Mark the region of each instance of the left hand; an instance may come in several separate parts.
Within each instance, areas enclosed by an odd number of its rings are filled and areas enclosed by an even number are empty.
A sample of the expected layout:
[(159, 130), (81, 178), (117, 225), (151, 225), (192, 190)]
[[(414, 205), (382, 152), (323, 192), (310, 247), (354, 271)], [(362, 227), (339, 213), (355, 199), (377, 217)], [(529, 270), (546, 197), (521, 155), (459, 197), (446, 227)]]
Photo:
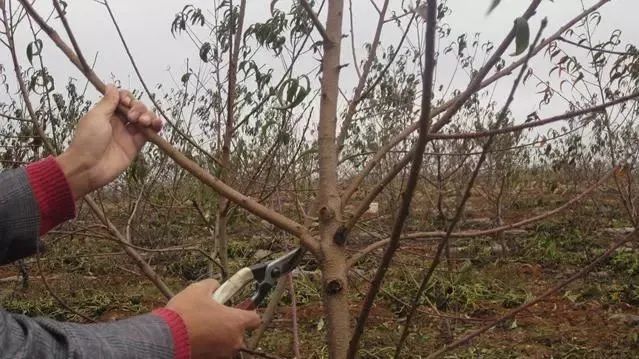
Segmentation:
[[(101, 101), (94, 106), (78, 123), (74, 137), (68, 149), (56, 158), (70, 186), (74, 199), (78, 199), (91, 192), (109, 183), (119, 176), (131, 164), (146, 142), (146, 136), (139, 130), (139, 126), (150, 127), (156, 131), (160, 131), (162, 127), (162, 121), (140, 101), (135, 100), (130, 92), (123, 90), (119, 91), (114, 87), (109, 85)], [(130, 108), (125, 119), (116, 111), (118, 103)]]

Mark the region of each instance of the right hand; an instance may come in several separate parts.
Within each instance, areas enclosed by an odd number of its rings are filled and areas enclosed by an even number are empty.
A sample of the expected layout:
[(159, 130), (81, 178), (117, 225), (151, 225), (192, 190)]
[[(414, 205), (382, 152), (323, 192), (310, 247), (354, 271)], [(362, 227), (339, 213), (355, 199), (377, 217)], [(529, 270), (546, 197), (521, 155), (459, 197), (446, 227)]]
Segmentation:
[(197, 283), (192, 284), (172, 298), (165, 307), (179, 314), (187, 329), (191, 346), (191, 355), (193, 359), (204, 358), (230, 358), (237, 354), (244, 346), (244, 334), (246, 330), (255, 329), (261, 324), (261, 319), (255, 311), (247, 311), (233, 308), (215, 302), (212, 298), (212, 293), (219, 287), (219, 283), (211, 278)]

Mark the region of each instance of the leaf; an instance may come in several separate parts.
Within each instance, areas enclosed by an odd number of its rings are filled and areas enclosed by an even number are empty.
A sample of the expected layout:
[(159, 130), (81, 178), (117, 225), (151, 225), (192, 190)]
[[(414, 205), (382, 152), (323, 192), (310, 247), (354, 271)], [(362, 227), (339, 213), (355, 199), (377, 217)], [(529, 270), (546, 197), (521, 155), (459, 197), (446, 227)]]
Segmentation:
[(181, 78), (181, 82), (186, 85), (187, 84), (189, 80), (191, 75), (193, 75), (189, 72), (185, 73)]
[(517, 56), (523, 53), (527, 48), (529, 44), (530, 38), (530, 30), (527, 19), (522, 17), (518, 17), (515, 21), (514, 27), (516, 40), (516, 49), (515, 53), (510, 56)]
[(299, 86), (299, 82), (296, 78), (292, 80), (288, 87), (287, 96), (286, 101), (287, 99), (287, 103), (292, 103), (295, 99)]
[(209, 42), (204, 42), (206, 43), (203, 43), (201, 49), (200, 47), (199, 55), (202, 61), (207, 62), (209, 61), (209, 54), (211, 50), (211, 45)]
[(487, 15), (491, 13), (500, 3), (501, 0), (493, 0), (492, 3), (487, 12)]
[[(298, 106), (306, 98), (310, 91), (310, 82), (309, 78), (305, 74), (299, 78), (304, 80), (304, 86), (300, 86), (300, 82), (299, 79), (290, 79), (285, 82), (280, 86), (278, 96), (278, 100), (281, 105), (280, 107), (275, 107), (276, 109), (281, 110), (288, 110)], [(286, 91), (286, 100), (284, 99), (285, 89)]]
[(30, 63), (32, 64), (33, 55), (34, 56), (36, 56), (40, 54), (42, 50), (43, 46), (43, 44), (41, 40), (40, 39), (36, 39), (35, 41), (28, 44), (27, 49), (27, 57)]

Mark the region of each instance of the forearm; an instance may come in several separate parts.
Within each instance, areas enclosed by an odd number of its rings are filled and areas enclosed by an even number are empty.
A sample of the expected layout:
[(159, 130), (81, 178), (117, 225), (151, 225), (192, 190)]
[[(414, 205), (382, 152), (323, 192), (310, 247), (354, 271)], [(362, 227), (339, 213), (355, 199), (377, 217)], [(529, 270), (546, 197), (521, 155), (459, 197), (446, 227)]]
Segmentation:
[(43, 243), (39, 240), (39, 234), (43, 234), (60, 223), (71, 218), (75, 215), (75, 207), (72, 195), (64, 174), (53, 157), (30, 165), (25, 168), (11, 170), (0, 173), (0, 265), (34, 254)]
[(38, 244), (38, 234), (40, 222), (39, 209), (34, 195), (29, 185), (26, 170), (18, 169), (0, 173), (0, 265), (8, 263), (36, 252)]
[(0, 311), (0, 358), (116, 358), (120, 359), (155, 358), (189, 358), (189, 353), (184, 351), (183, 343), (188, 341), (186, 330), (182, 324), (182, 332), (171, 329), (164, 317), (174, 315), (165, 310), (160, 315), (149, 314), (111, 323), (85, 324), (62, 323), (44, 319), (34, 319), (21, 315), (15, 315)]

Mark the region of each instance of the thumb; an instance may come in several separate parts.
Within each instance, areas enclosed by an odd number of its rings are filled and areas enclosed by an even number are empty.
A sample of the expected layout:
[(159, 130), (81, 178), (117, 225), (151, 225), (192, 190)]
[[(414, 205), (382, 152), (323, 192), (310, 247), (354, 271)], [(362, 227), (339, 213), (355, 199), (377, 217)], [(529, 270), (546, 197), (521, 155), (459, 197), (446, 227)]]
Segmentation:
[(260, 316), (254, 311), (248, 311), (240, 310), (245, 322), (245, 325), (246, 329), (256, 329), (260, 326), (262, 322)]
[(107, 85), (103, 98), (96, 104), (92, 110), (101, 115), (109, 117), (113, 115), (119, 103), (119, 93), (116, 87), (112, 85)]
[(220, 286), (220, 285), (216, 280), (212, 279), (206, 279), (194, 284), (197, 286), (197, 287), (205, 292), (209, 295), (216, 291)]

